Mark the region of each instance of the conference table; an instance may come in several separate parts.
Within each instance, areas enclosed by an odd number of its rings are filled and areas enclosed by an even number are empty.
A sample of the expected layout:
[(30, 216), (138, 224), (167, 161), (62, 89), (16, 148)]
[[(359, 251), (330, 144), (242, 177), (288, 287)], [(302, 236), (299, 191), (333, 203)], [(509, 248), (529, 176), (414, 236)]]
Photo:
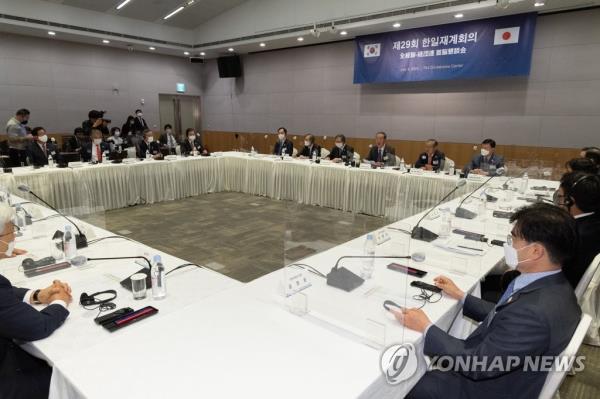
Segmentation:
[[(40, 204), (27, 203), (22, 206), (33, 215), (34, 221), (17, 240), (17, 247), (27, 249), (29, 254), (0, 262), (0, 272), (16, 286), (43, 287), (55, 279), (67, 280), (73, 287), (75, 301), (69, 307), (71, 314), (63, 326), (45, 340), (22, 344), (25, 350), (48, 361), (53, 367), (50, 398), (88, 398), (127, 397), (136, 398), (205, 396), (212, 397), (330, 397), (401, 398), (410, 390), (426, 370), (427, 362), (422, 353), (422, 334), (402, 327), (382, 306), (383, 300), (392, 299), (401, 306), (421, 307), (434, 323), (458, 337), (464, 337), (474, 326), (461, 316), (459, 302), (442, 295), (427, 304), (415, 298), (421, 291), (409, 285), (416, 278), (386, 268), (395, 259), (376, 259), (372, 278), (353, 291), (347, 292), (328, 286), (323, 277), (315, 273), (327, 274), (339, 257), (363, 254), (364, 235), (333, 248), (301, 260), (301, 265), (290, 265), (244, 285), (207, 268), (187, 267), (173, 272), (167, 278), (167, 297), (159, 301), (150, 298), (134, 302), (131, 293), (120, 286), (119, 281), (140, 269), (140, 265), (131, 260), (91, 261), (83, 267), (74, 267), (27, 279), (18, 268), (24, 257), (42, 258), (53, 251), (51, 236), (66, 223)], [(422, 212), (396, 221), (374, 233), (380, 241), (376, 248), (376, 255), (395, 256), (424, 253), (425, 261), (397, 260), (428, 272), (422, 280), (429, 283), (440, 273), (451, 277), (461, 289), (478, 295), (479, 281), (499, 264), (504, 255), (501, 247), (464, 240), (457, 233), (430, 243), (414, 240), (407, 234), (422, 216)], [(497, 178), (481, 189), (499, 199), (481, 208), (478, 192), (464, 202), (464, 206), (479, 213), (475, 220), (452, 218), (452, 227), (485, 234), (488, 239), (505, 239), (510, 227), (508, 220), (492, 217), (493, 210), (509, 211), (536, 199), (535, 194), (550, 195), (552, 191), (529, 191), (522, 195), (498, 188), (506, 178)], [(117, 308), (128, 306), (136, 309), (149, 305), (159, 308), (159, 314), (111, 334), (94, 323), (97, 311), (84, 310), (77, 303), (81, 292), (91, 293), (107, 289), (117, 289)], [(416, 349), (419, 361), (417, 371), (400, 385), (389, 385), (382, 376), (380, 362), (381, 352), (394, 343), (412, 343)], [(187, 262), (130, 240), (114, 237), (98, 241), (78, 251), (87, 257), (161, 255), (167, 271)], [(399, 174), (395, 171), (350, 170), (334, 166), (291, 163), (278, 172), (293, 174), (295, 166), (309, 173), (323, 166), (331, 169), (330, 173), (372, 173), (371, 177), (386, 175), (408, 179), (431, 179), (434, 185), (444, 185), (447, 191), (456, 185), (456, 176)], [(213, 163), (216, 169), (227, 157), (240, 167), (258, 162), (278, 169), (283, 162), (234, 155), (181, 161), (194, 169), (203, 163)], [(111, 232), (75, 219), (91, 240), (115, 236)], [(221, 184), (241, 184), (240, 172), (221, 170)], [(443, 217), (427, 218), (420, 224), (439, 234)], [(362, 265), (361, 260), (347, 258), (342, 265), (359, 275)], [(19, 180), (19, 173), (15, 173), (10, 184), (31, 183), (40, 177)], [(305, 279), (305, 285), (296, 290), (288, 291), (289, 282)], [(556, 187), (556, 182), (531, 180), (529, 185)], [(456, 198), (438, 207), (454, 210), (461, 198)], [(162, 168), (172, 163), (149, 163), (145, 166)], [(23, 200), (13, 194), (13, 203)], [(468, 184), (476, 187), (482, 183), (473, 181)]]
[[(14, 168), (12, 173), (0, 174), (0, 186), (16, 193), (18, 185), (25, 184), (55, 207), (72, 215), (84, 215), (122, 208), (137, 204), (148, 204), (225, 191), (239, 192), (303, 204), (327, 207), (351, 212), (384, 217), (390, 220), (398, 220), (410, 216), (430, 207), (442, 198), (455, 184), (457, 177), (431, 172), (403, 173), (391, 168), (375, 169), (363, 163), (363, 167), (355, 168), (324, 160), (319, 165), (307, 160), (290, 158), (283, 160), (279, 157), (239, 152), (214, 153), (209, 157), (188, 157), (174, 156), (165, 161), (128, 159), (123, 163), (83, 164), (79, 167), (67, 168), (40, 168), (26, 167)], [(471, 182), (465, 187), (461, 187), (455, 194), (460, 195), (476, 187), (476, 182)]]

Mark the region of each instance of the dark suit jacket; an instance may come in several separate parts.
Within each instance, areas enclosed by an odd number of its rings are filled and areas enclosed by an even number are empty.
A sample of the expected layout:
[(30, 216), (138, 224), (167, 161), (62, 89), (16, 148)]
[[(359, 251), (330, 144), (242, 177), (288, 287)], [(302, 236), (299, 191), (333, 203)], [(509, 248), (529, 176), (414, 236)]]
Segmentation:
[[(92, 142), (88, 142), (83, 145), (81, 155), (84, 162), (90, 162), (92, 158), (92, 152), (93, 144)], [(100, 145), (101, 150), (104, 155), (105, 150), (106, 151), (110, 151), (110, 147), (109, 144), (103, 141)]]
[[(291, 156), (293, 153), (293, 143), (289, 140), (286, 139), (283, 143), (283, 145), (285, 148), (285, 153), (286, 153)], [(273, 154), (277, 155), (281, 155), (281, 150), (282, 144), (279, 140), (274, 144)]]
[(327, 157), (327, 158), (332, 160), (338, 158), (342, 159), (343, 156), (346, 156), (351, 161), (354, 155), (354, 148), (348, 145), (345, 145), (341, 150), (336, 146), (335, 146), (331, 149), (330, 153)]
[[(431, 165), (433, 166), (433, 170), (435, 171), (439, 170), (442, 166), (445, 159), (445, 153), (436, 150), (433, 155), (431, 161)], [(420, 154), (415, 163), (415, 168), (421, 168), (428, 164), (428, 159), (429, 161), (428, 154), (424, 152)]]
[[(166, 146), (168, 145), (168, 138), (166, 133), (162, 133), (160, 136), (159, 141), (161, 145)], [(172, 135), (175, 140), (176, 144), (180, 144), (180, 140), (178, 139), (177, 135), (173, 134)]]
[(186, 156), (191, 154), (194, 149), (195, 148), (198, 152), (201, 155), (205, 155), (201, 153), (203, 152), (205, 148), (203, 147), (198, 139), (196, 139), (192, 145), (189, 140), (186, 139), (180, 144), (181, 154)]
[(144, 130), (148, 128), (148, 126), (144, 118), (140, 118), (136, 116), (134, 118), (134, 123), (133, 127), (132, 132), (139, 133), (143, 132)]
[(488, 399), (505, 398), (537, 398), (547, 377), (547, 372), (527, 372), (523, 370), (523, 356), (555, 356), (561, 353), (569, 342), (580, 320), (581, 312), (573, 291), (562, 272), (539, 279), (514, 293), (511, 299), (496, 308), (493, 303), (468, 295), (464, 303), (463, 314), (481, 323), (475, 331), (465, 340), (454, 338), (436, 326), (431, 326), (426, 335), (424, 353), (429, 356), (449, 356), (453, 358), (472, 356), (477, 356), (480, 360), (486, 355), (491, 363), (493, 356), (501, 356), (505, 365), (507, 356), (518, 356), (522, 364), (509, 371), (495, 369), (472, 371), (462, 371), (454, 377), (461, 379), (462, 394), (455, 392), (448, 392), (447, 398), (484, 398)]
[(367, 160), (375, 162), (383, 162), (387, 166), (394, 166), (396, 161), (395, 156), (395, 148), (391, 147), (386, 144), (383, 151), (383, 159), (379, 161), (378, 147), (374, 145), (371, 148), (367, 157)]
[[(24, 341), (33, 341), (45, 338), (52, 334), (55, 330), (61, 326), (69, 314), (68, 310), (58, 304), (50, 305), (40, 311), (23, 302), (27, 289), (13, 287), (5, 277), (0, 274), (0, 382), (17, 374), (18, 370), (26, 369), (30, 365), (35, 363), (30, 355), (21, 349), (13, 340)], [(5, 383), (0, 383), (0, 398), (11, 397), (3, 390)]]
[(312, 145), (314, 146), (310, 147), (303, 146), (301, 151), (296, 155), (301, 156), (303, 156), (312, 158), (312, 154), (315, 150), (317, 153), (317, 157), (321, 158), (321, 148), (318, 144), (314, 144)]
[(37, 141), (34, 141), (29, 144), (27, 149), (29, 158), (34, 166), (43, 166), (48, 164), (48, 155), (52, 155), (53, 159), (56, 161), (57, 150), (55, 144), (49, 141), (46, 144), (46, 154), (41, 148)]
[(138, 145), (137, 157), (141, 159), (145, 159), (146, 157), (146, 153), (148, 150), (152, 156), (156, 155), (160, 153), (160, 145), (158, 142), (154, 141), (148, 144), (145, 140), (141, 140)]
[[(474, 169), (483, 169), (482, 166), (486, 163), (484, 157), (481, 155), (475, 155), (472, 159), (469, 164), (466, 165), (463, 169), (463, 173), (467, 173)], [(488, 165), (492, 165), (498, 168), (504, 167), (504, 158), (500, 155), (494, 153), (487, 162)], [(490, 175), (495, 175), (495, 173), (491, 173)]]
[(574, 290), (590, 264), (598, 253), (600, 253), (600, 213), (596, 212), (594, 214), (575, 219), (578, 235), (578, 246), (572, 263), (567, 267), (562, 269)]

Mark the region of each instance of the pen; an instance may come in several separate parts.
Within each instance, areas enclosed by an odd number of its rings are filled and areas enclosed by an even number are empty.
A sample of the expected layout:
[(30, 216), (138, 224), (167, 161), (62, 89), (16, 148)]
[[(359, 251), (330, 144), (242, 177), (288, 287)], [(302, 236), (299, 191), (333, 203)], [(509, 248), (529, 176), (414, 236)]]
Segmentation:
[(460, 248), (468, 249), (476, 251), (481, 251), (481, 252), (484, 250), (480, 249), (466, 246), (458, 245), (459, 249)]

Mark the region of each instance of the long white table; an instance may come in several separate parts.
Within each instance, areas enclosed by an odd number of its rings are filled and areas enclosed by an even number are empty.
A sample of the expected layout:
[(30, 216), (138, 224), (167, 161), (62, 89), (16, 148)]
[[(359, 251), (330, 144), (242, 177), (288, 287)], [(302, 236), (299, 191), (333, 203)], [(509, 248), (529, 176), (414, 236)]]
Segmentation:
[[(247, 396), (304, 398), (309, 397), (403, 397), (425, 372), (426, 362), (421, 358), (417, 373), (402, 385), (388, 386), (381, 377), (379, 362), (381, 351), (391, 343), (411, 342), (422, 352), (422, 335), (404, 328), (387, 314), (381, 306), (384, 299), (392, 298), (407, 306), (416, 306), (411, 296), (419, 292), (409, 285), (412, 278), (385, 268), (390, 261), (378, 260), (373, 278), (350, 294), (327, 286), (322, 278), (305, 272), (313, 285), (288, 299), (283, 294), (283, 284), (289, 277), (290, 268), (279, 270), (247, 284), (240, 284), (209, 270), (193, 268), (176, 271), (167, 279), (168, 295), (167, 300), (134, 302), (130, 293), (119, 287), (118, 281), (141, 267), (128, 261), (100, 262), (83, 269), (72, 268), (27, 280), (18, 269), (23, 256), (0, 263), (0, 272), (17, 285), (44, 286), (57, 277), (73, 283), (75, 299), (82, 293), (113, 288), (119, 291), (118, 307), (129, 306), (136, 308), (149, 304), (159, 308), (159, 314), (116, 333), (108, 333), (93, 323), (94, 311), (84, 311), (73, 303), (68, 321), (48, 339), (26, 344), (25, 348), (54, 366), (50, 398), (93, 398), (120, 397), (147, 398), (200, 396), (217, 397)], [(430, 243), (412, 240), (404, 233), (387, 229), (392, 239), (377, 247), (377, 255), (398, 255), (426, 252), (426, 262), (409, 264), (429, 272), (423, 280), (431, 283), (436, 274), (448, 274), (464, 291), (475, 291), (479, 281), (502, 259), (501, 247), (488, 247), (482, 256), (466, 255), (441, 249)], [(504, 239), (509, 229), (508, 221), (492, 218), (491, 212), (500, 206), (504, 210), (522, 205), (524, 201), (503, 202), (504, 193), (499, 192), (499, 203), (491, 204), (483, 217), (472, 220), (454, 219), (453, 226), (486, 234), (490, 238)], [(438, 302), (425, 305), (424, 310), (433, 322), (458, 336), (463, 336), (470, 330), (460, 316), (460, 307), (455, 300), (443, 296)], [(38, 223), (17, 242), (17, 246), (41, 257), (46, 256), (52, 232), (66, 223), (58, 218)], [(301, 261), (327, 274), (339, 256), (361, 254), (364, 240), (363, 236)], [(153, 250), (134, 243), (109, 239), (81, 251), (91, 257), (109, 254), (136, 255)], [(421, 215), (415, 215), (387, 226), (409, 230)], [(162, 254), (168, 270), (185, 261)], [(425, 220), (423, 226), (439, 232), (439, 219)], [(358, 272), (361, 263), (349, 260), (343, 266)], [(109, 232), (86, 225), (97, 236), (107, 236)], [(303, 301), (305, 311), (298, 313), (297, 305)], [(42, 207), (27, 203), (27, 209)], [(534, 181), (530, 184), (555, 184)], [(465, 206), (474, 209), (474, 202)], [(50, 213), (43, 208), (42, 215)]]
[[(280, 200), (288, 200), (303, 204), (323, 206), (352, 212), (385, 217), (391, 220), (398, 220), (412, 215), (430, 207), (442, 198), (454, 185), (458, 177), (426, 172), (419, 174), (406, 174), (390, 169), (353, 168), (325, 161), (316, 165), (307, 160), (291, 159), (283, 161), (279, 158), (268, 156), (250, 156), (246, 153), (227, 152), (218, 156), (204, 157), (179, 157), (173, 160), (156, 161), (152, 160), (132, 163), (87, 165), (77, 168), (14, 168), (12, 173), (0, 174), (0, 184), (18, 195), (18, 184), (27, 184), (35, 192), (55, 207), (76, 215), (95, 213), (142, 203), (153, 203), (224, 191), (231, 191), (258, 195)], [(456, 192), (460, 195), (475, 187), (477, 183), (470, 183)]]

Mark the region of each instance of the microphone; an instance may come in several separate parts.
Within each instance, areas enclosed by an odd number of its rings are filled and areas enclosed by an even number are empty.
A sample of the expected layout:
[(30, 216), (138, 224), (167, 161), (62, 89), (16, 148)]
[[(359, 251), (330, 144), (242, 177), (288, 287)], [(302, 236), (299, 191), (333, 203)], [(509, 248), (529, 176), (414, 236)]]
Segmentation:
[(527, 171), (526, 169), (525, 171), (518, 175), (508, 179), (503, 183), (502, 188), (504, 190), (508, 190), (509, 188), (509, 187), (508, 183), (516, 179), (523, 177), (523, 176)]
[[(144, 268), (133, 274), (142, 273), (146, 275), (146, 286), (151, 288), (151, 276), (150, 272), (152, 265), (149, 259), (143, 256), (133, 256), (113, 257), (91, 258), (81, 255), (73, 257), (70, 261), (71, 265), (76, 266), (81, 266), (85, 265), (89, 261), (108, 260), (131, 259), (141, 259), (145, 260), (148, 265), (148, 268)], [(132, 290), (130, 276), (120, 282), (121, 286), (131, 291)]]
[(366, 255), (360, 256), (342, 256), (337, 260), (335, 265), (327, 275), (327, 284), (333, 287), (341, 289), (347, 292), (351, 291), (363, 284), (365, 280), (348, 269), (343, 267), (338, 267), (341, 260), (349, 258), (378, 259), (411, 259), (417, 262), (423, 262), (426, 257), (424, 253), (420, 252), (417, 252), (410, 256), (370, 256)]
[(429, 213), (430, 213), (458, 189), (466, 184), (466, 179), (459, 179), (456, 184), (455, 188), (454, 188), (443, 198), (433, 207), (428, 210), (421, 218), (417, 223), (413, 229), (411, 233), (411, 238), (423, 241), (430, 242), (438, 238), (438, 235), (427, 229), (420, 226), (420, 224)]
[(79, 234), (75, 234), (76, 242), (76, 249), (85, 248), (88, 246), (87, 237), (82, 232), (78, 226), (70, 219), (36, 194), (30, 189), (30, 187), (25, 184), (19, 184), (18, 189), (23, 192), (31, 194), (33, 196), (50, 208), (63, 217), (74, 226), (77, 230)]
[(477, 215), (476, 213), (468, 210), (469, 209), (462, 208), (463, 203), (469, 198), (477, 191), (481, 188), (485, 186), (489, 181), (495, 177), (500, 176), (504, 174), (505, 170), (504, 168), (498, 168), (495, 175), (491, 176), (475, 189), (461, 201), (455, 211), (455, 216), (459, 218), (470, 219), (474, 219)]

